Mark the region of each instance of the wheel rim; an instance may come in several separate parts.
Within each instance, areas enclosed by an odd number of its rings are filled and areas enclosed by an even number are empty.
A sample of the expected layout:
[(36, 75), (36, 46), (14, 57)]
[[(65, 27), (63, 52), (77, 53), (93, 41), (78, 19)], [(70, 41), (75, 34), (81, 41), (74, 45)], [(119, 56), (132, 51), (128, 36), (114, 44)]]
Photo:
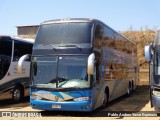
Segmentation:
[(130, 89), (128, 87), (127, 92), (129, 96), (130, 93)]
[(21, 96), (21, 93), (19, 89), (15, 89), (14, 92), (13, 96), (15, 101), (19, 101)]
[(127, 90), (128, 95), (132, 94), (131, 93), (131, 88), (129, 86)]

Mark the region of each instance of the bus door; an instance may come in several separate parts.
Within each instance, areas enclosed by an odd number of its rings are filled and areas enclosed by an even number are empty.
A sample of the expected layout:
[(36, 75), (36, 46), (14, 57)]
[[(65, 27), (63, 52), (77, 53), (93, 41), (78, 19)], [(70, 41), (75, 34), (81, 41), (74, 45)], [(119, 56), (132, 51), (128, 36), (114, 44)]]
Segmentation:
[(103, 32), (104, 28), (103, 30), (103, 25), (99, 23), (98, 22), (95, 26), (94, 36), (95, 34), (94, 39), (93, 45), (94, 47), (95, 60), (94, 69), (94, 79), (92, 84), (93, 88), (92, 90), (93, 94), (92, 92), (93, 98), (93, 105), (94, 107), (92, 108), (96, 108), (100, 106), (101, 104), (102, 103), (98, 103), (98, 100), (100, 93), (99, 94), (100, 89), (100, 85), (99, 80), (100, 82), (99, 74), (99, 70), (101, 58), (102, 55), (100, 54), (102, 54), (101, 51), (103, 44), (102, 46)]
[(92, 101), (93, 107), (93, 109), (98, 107), (102, 104), (100, 103), (98, 103), (98, 99), (100, 94), (99, 93), (100, 89), (100, 85), (99, 80), (100, 79), (99, 76), (99, 64), (97, 63), (95, 63), (94, 68), (94, 72), (92, 86), (92, 97), (93, 103)]

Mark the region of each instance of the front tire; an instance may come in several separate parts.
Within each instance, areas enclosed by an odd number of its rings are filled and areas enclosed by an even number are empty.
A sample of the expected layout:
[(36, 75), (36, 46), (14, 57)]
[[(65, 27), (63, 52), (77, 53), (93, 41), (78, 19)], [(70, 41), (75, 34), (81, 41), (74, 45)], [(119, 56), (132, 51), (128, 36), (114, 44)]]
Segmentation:
[(15, 87), (12, 94), (12, 98), (13, 102), (17, 103), (22, 101), (23, 97), (23, 89), (20, 87)]

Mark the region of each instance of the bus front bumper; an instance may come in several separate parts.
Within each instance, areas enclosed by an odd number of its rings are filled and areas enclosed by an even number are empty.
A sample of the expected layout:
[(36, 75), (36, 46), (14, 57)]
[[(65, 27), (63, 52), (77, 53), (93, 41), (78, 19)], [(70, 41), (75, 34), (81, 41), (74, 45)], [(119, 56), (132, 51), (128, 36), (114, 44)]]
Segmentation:
[(85, 111), (87, 112), (92, 111), (91, 102), (89, 101), (73, 102), (75, 101), (60, 102), (49, 101), (41, 100), (30, 100), (31, 105), (33, 109), (47, 110), (50, 111)]

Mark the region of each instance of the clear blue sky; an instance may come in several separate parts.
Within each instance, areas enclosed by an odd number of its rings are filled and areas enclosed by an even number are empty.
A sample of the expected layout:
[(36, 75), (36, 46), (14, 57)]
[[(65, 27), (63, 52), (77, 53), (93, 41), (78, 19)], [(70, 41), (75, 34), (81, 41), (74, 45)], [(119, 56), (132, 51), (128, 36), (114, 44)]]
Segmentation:
[(160, 0), (0, 0), (0, 35), (16, 35), (17, 31), (16, 26), (31, 25), (36, 25), (46, 20), (49, 20), (61, 18), (95, 18), (101, 20), (111, 27), (118, 31), (124, 31), (128, 30), (131, 25), (133, 30), (140, 30), (141, 27), (146, 28), (147, 27), (151, 29), (160, 28)]

